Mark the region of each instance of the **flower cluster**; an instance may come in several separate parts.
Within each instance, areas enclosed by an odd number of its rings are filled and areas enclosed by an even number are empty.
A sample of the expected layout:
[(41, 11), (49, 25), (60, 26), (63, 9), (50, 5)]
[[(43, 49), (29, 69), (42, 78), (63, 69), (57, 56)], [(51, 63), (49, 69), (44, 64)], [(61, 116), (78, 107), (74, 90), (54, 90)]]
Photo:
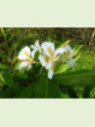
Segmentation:
[(37, 55), (34, 55), (38, 52), (39, 54), (38, 59), (40, 64), (48, 71), (48, 78), (51, 79), (52, 79), (54, 72), (54, 71), (56, 64), (58, 64), (61, 60), (61, 62), (65, 62), (71, 65), (72, 67), (74, 62), (73, 57), (73, 51), (69, 44), (68, 45), (69, 41), (65, 42), (60, 48), (55, 49), (55, 44), (52, 42), (43, 42), (40, 46), (38, 39), (33, 46), (32, 44), (29, 48), (29, 46), (25, 46), (20, 52), (18, 56), (18, 59), (20, 62), (18, 69), (22, 69), (26, 67), (28, 67), (28, 69), (31, 69), (32, 68), (32, 64), (35, 64), (39, 62), (36, 61), (35, 60), (35, 56)]

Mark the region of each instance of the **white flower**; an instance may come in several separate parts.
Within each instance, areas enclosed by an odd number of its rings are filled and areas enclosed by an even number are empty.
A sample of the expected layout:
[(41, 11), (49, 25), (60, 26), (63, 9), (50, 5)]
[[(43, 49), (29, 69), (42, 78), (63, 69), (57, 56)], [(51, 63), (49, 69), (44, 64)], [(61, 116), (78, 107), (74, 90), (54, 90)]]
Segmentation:
[(42, 55), (41, 56), (40, 54), (39, 59), (43, 67), (45, 67), (48, 71), (48, 78), (51, 79), (52, 79), (53, 75), (53, 69), (52, 71), (53, 65), (53, 64), (50, 58), (50, 57)]
[(67, 45), (65, 48), (65, 52), (68, 52), (68, 57), (71, 58), (72, 58), (74, 53), (71, 47), (69, 46), (71, 45)]
[(32, 50), (33, 48), (32, 55), (34, 57), (36, 52), (39, 51), (41, 54), (41, 47), (39, 43), (39, 40), (37, 40), (36, 42), (35, 40), (35, 45), (31, 45)]
[(73, 59), (74, 52), (73, 51), (71, 47), (69, 46), (71, 45), (67, 45), (65, 48), (65, 54), (63, 59), (71, 66), (74, 67), (72, 66), (76, 64), (74, 60)]
[(45, 69), (50, 69), (52, 66), (52, 62), (50, 57), (45, 55), (41, 55), (40, 54), (39, 59), (43, 67), (47, 68)]
[(44, 42), (44, 44), (43, 42), (41, 46), (45, 54), (50, 57), (53, 53), (55, 49), (55, 47), (54, 43), (50, 42)]
[(25, 46), (20, 52), (17, 59), (21, 62), (18, 68), (19, 70), (24, 68), (27, 67), (28, 67), (29, 70), (32, 66), (30, 65), (34, 62), (33, 61), (34, 56), (33, 58), (32, 53), (29, 47), (27, 46)]
[(41, 46), (43, 50), (43, 54), (39, 56), (39, 59), (43, 67), (46, 67), (44, 68), (48, 69), (48, 77), (50, 80), (53, 76), (53, 70), (54, 62), (58, 60), (59, 59), (61, 54), (65, 52), (66, 51), (62, 48), (59, 48), (55, 50), (55, 48), (54, 43), (50, 42), (46, 42), (42, 43), (42, 46)]

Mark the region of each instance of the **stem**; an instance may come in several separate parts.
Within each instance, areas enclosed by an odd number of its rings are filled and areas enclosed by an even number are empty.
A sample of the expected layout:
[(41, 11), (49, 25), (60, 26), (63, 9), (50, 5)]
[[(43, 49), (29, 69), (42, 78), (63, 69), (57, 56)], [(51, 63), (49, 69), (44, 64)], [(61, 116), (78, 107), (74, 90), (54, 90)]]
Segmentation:
[(48, 98), (48, 79), (46, 79), (46, 98)]

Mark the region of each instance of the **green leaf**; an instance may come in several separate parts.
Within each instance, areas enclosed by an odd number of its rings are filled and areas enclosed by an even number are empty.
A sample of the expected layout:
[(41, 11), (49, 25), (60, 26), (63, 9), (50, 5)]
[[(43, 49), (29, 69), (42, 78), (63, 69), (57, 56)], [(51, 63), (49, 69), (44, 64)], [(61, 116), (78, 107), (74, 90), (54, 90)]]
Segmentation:
[(48, 81), (46, 76), (41, 76), (37, 81), (32, 84), (33, 85), (34, 93), (34, 97), (37, 98), (47, 98), (48, 96)]
[(10, 66), (6, 64), (0, 63), (0, 69), (10, 69)]
[(13, 86), (15, 84), (16, 86), (16, 81), (15, 83), (14, 78), (12, 74), (13, 73), (2, 71), (0, 73), (0, 82), (4, 85)]
[(56, 83), (54, 80), (49, 80), (48, 87), (48, 98), (60, 98), (61, 97), (61, 93), (60, 88)]
[(64, 63), (60, 64), (60, 65), (55, 72), (55, 74), (60, 74), (64, 72), (70, 68), (71, 68), (70, 65), (67, 64), (67, 63)]
[(81, 45), (77, 47), (74, 47), (73, 51), (74, 49), (74, 55), (77, 55), (83, 46), (84, 45)]
[(16, 98), (28, 98), (32, 97), (33, 93), (33, 85), (30, 84), (30, 86), (21, 88), (17, 90), (14, 96)]
[(58, 75), (55, 76), (56, 83), (57, 82), (60, 86), (60, 84), (68, 86), (81, 86), (85, 85), (83, 86), (90, 85), (95, 85), (95, 71), (85, 70), (79, 70), (81, 71), (76, 71), (62, 74)]
[(59, 98), (60, 96), (60, 91), (59, 87), (56, 83), (56, 82), (53, 81), (55, 80), (49, 80), (46, 75), (44, 76), (42, 75), (39, 80), (37, 80), (34, 84), (33, 82), (34, 96), (36, 98)]

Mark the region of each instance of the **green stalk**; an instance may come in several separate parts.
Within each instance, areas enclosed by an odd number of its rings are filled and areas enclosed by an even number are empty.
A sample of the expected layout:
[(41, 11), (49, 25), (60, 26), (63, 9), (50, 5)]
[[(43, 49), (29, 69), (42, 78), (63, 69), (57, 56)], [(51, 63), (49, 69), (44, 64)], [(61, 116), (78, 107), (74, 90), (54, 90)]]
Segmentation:
[(48, 98), (48, 79), (46, 79), (46, 98)]

